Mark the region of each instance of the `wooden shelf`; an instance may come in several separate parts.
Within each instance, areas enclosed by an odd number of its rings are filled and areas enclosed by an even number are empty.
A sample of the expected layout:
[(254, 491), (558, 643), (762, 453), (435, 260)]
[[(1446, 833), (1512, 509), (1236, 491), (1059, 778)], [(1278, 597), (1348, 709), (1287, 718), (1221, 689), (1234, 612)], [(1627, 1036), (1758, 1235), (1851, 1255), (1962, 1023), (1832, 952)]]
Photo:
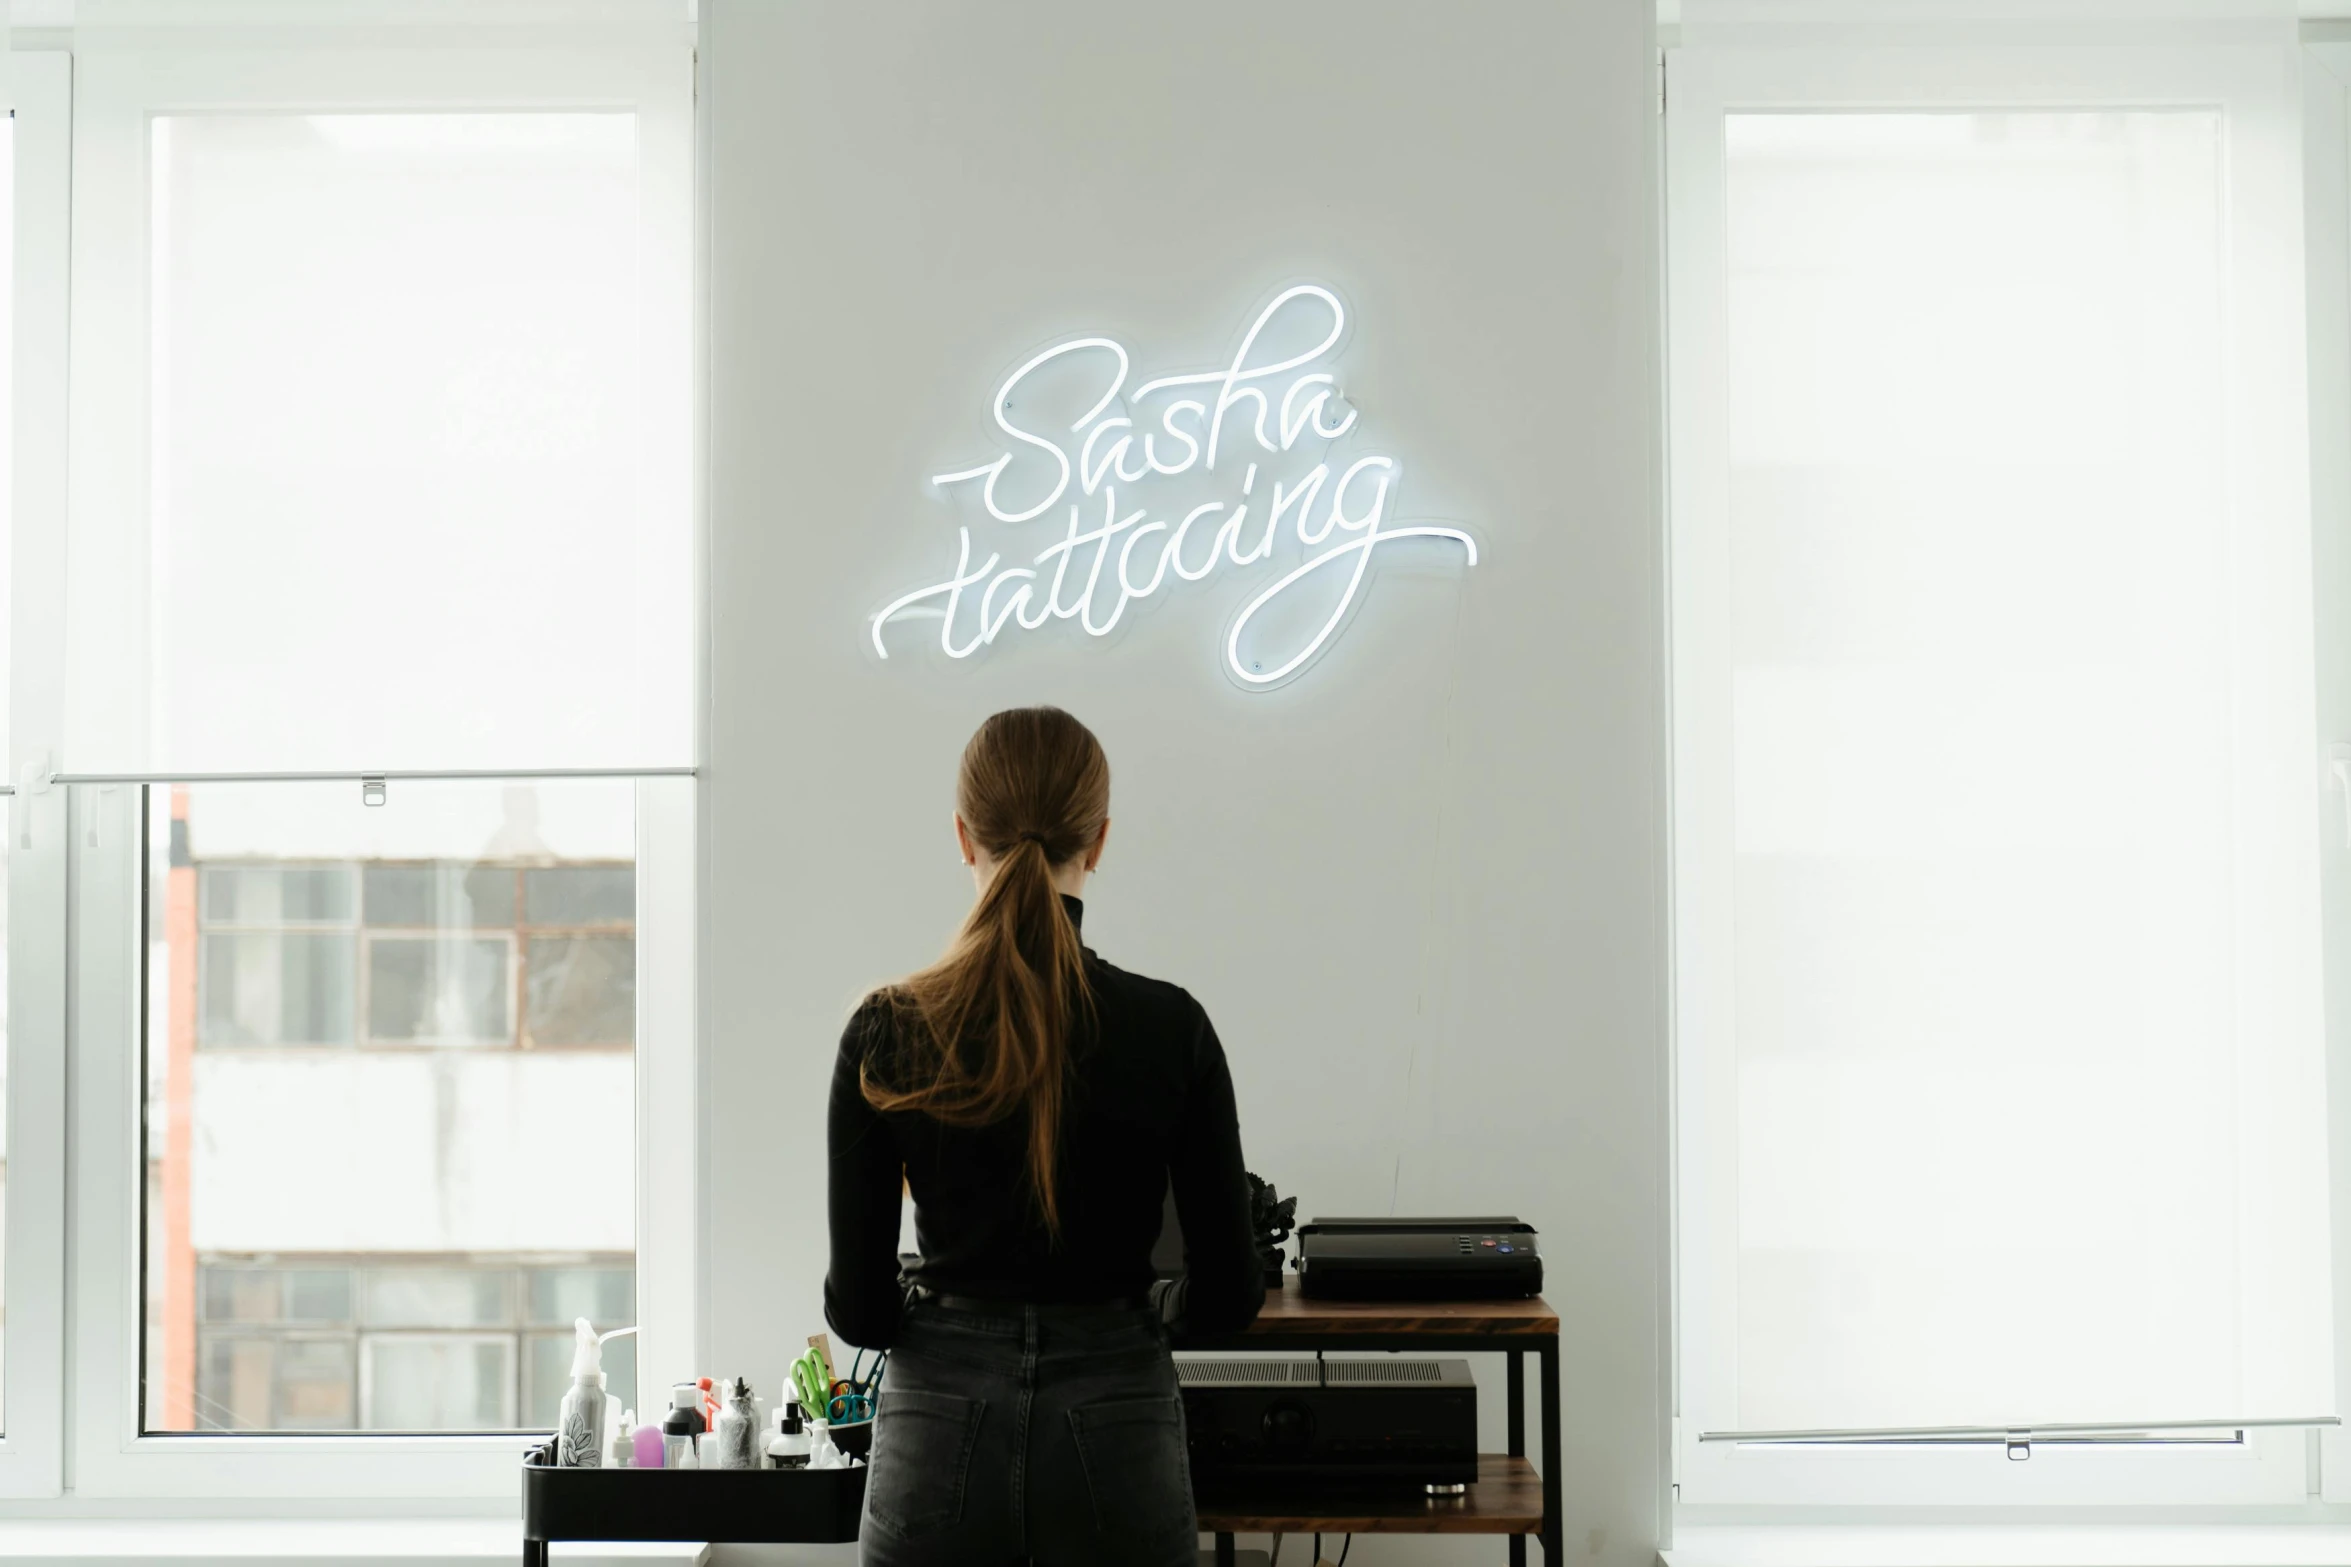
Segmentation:
[(1479, 1477), (1462, 1497), (1436, 1498), (1409, 1494), (1247, 1495), (1211, 1495), (1198, 1498), (1199, 1528), (1211, 1533), (1386, 1533), (1535, 1534), (1542, 1528), (1544, 1499), (1541, 1479), (1528, 1459), (1485, 1453), (1479, 1459)]
[(1490, 1337), (1499, 1339), (1557, 1337), (1560, 1318), (1540, 1297), (1481, 1301), (1352, 1301), (1313, 1299), (1302, 1294), (1298, 1277), (1287, 1275), (1279, 1292), (1269, 1291), (1258, 1319), (1239, 1333), (1179, 1342), (1177, 1348), (1280, 1350), (1287, 1339), (1346, 1337)]

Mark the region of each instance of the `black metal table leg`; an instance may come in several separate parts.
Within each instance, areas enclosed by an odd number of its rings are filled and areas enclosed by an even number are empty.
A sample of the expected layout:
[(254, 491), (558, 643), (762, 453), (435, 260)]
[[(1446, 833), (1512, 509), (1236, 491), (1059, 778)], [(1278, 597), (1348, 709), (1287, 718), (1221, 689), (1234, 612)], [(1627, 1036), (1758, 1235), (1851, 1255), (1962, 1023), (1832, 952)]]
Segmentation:
[(1554, 1337), (1541, 1342), (1540, 1349), (1543, 1388), (1542, 1429), (1542, 1484), (1544, 1500), (1543, 1544), (1546, 1567), (1563, 1567), (1563, 1549), (1560, 1354), (1559, 1341)]
[(1220, 1532), (1215, 1535), (1215, 1560), (1218, 1567), (1235, 1567), (1236, 1558), (1235, 1549), (1235, 1536), (1231, 1533)]
[[(1525, 1396), (1523, 1351), (1512, 1350), (1506, 1353), (1507, 1426), (1507, 1452), (1514, 1457), (1525, 1457)], [(1508, 1536), (1508, 1560), (1511, 1567), (1526, 1567), (1526, 1537), (1520, 1533)]]
[(548, 1541), (525, 1538), (523, 1542), (522, 1557), (522, 1567), (548, 1567), (549, 1557), (549, 1545)]

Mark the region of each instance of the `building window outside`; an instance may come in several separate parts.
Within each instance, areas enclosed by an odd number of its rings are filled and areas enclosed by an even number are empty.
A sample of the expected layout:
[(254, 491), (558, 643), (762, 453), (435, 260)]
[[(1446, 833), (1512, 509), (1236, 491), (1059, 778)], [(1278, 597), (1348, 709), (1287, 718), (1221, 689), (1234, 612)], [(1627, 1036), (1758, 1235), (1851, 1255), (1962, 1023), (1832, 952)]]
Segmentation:
[[(551, 1427), (570, 1376), (574, 1319), (585, 1316), (602, 1332), (634, 1321), (634, 1259), (623, 1255), (559, 1259), (206, 1255), (197, 1259), (197, 1371), (194, 1430), (428, 1431)], [(634, 1340), (620, 1336), (605, 1346), (606, 1389), (618, 1406), (636, 1404)]]
[(538, 1045), (627, 1047), (634, 1039), (634, 867), (628, 864), (545, 866), (488, 863), (190, 863), (198, 885), (199, 1047), (315, 1045), (532, 1047)]

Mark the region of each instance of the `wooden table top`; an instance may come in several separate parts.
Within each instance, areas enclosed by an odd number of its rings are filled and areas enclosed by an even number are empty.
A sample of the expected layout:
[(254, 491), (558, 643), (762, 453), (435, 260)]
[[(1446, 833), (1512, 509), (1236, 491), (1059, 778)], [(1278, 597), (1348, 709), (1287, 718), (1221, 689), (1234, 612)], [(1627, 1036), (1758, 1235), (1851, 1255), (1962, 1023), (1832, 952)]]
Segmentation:
[[(1429, 1335), (1513, 1337), (1557, 1337), (1560, 1328), (1557, 1314), (1540, 1298), (1475, 1301), (1342, 1301), (1311, 1299), (1301, 1293), (1297, 1275), (1287, 1275), (1279, 1292), (1270, 1291), (1257, 1321), (1239, 1333), (1204, 1342), (1235, 1348), (1278, 1348), (1285, 1337), (1326, 1336), (1392, 1336)], [(1193, 1347), (1188, 1340), (1177, 1347)]]
[(1544, 1504), (1541, 1478), (1527, 1459), (1497, 1454), (1481, 1454), (1479, 1478), (1459, 1497), (1433, 1498), (1407, 1493), (1305, 1498), (1296, 1495), (1234, 1496), (1204, 1495), (1197, 1502), (1200, 1529), (1214, 1533), (1410, 1533), (1531, 1534), (1541, 1530)]

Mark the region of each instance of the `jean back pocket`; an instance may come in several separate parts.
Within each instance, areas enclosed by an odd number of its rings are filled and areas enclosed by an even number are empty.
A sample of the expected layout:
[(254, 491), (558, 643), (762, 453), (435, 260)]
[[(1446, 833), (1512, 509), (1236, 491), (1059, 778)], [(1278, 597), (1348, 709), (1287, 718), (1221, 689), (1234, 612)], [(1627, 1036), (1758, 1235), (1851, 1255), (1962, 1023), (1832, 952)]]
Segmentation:
[(1068, 1411), (1094, 1510), (1097, 1530), (1107, 1537), (1153, 1539), (1165, 1533), (1194, 1533), (1194, 1513), (1180, 1397), (1167, 1395), (1093, 1402)]
[(900, 1540), (914, 1539), (961, 1522), (969, 1465), (986, 1408), (985, 1400), (908, 1387), (886, 1387), (879, 1399), (866, 1494), (866, 1512), (872, 1521)]

